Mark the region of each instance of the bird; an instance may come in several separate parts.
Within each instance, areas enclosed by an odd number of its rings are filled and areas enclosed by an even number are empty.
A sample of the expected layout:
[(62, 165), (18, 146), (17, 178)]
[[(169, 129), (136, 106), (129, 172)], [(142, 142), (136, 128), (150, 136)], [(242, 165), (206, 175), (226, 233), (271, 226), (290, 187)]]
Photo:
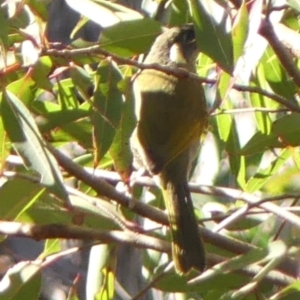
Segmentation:
[[(155, 69), (143, 69), (137, 76), (133, 84), (135, 103), (135, 111), (137, 122), (136, 126), (131, 137), (131, 147), (134, 158), (134, 165), (147, 171), (151, 174), (161, 189), (167, 211), (172, 241), (172, 256), (176, 272), (181, 275), (185, 275), (193, 269), (202, 272), (205, 268), (206, 263), (204, 246), (199, 231), (188, 183), (191, 168), (199, 149), (201, 135), (205, 132), (208, 120), (207, 106), (204, 91), (201, 83), (187, 76), (182, 77)], [(194, 26), (190, 23), (168, 29), (157, 37), (144, 61), (145, 64), (156, 64), (173, 68), (182, 68), (190, 72), (196, 73), (196, 60), (199, 53), (196, 41)]]

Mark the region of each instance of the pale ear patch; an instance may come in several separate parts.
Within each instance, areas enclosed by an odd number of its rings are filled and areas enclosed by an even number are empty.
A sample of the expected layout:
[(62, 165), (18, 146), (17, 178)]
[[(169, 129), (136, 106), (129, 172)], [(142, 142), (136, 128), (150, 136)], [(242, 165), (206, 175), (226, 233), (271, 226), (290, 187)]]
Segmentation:
[(179, 44), (176, 43), (171, 46), (169, 54), (169, 59), (174, 62), (178, 64), (186, 64), (187, 62), (182, 52), (182, 50)]

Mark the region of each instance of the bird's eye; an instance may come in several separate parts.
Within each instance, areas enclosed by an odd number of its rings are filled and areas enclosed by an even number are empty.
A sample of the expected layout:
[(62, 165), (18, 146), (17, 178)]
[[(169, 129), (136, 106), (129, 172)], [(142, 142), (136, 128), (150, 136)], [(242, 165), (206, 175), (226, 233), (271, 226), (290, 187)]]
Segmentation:
[(184, 32), (183, 39), (185, 43), (189, 43), (194, 42), (196, 37), (195, 38), (195, 33), (194, 29), (190, 29), (188, 30), (187, 30)]

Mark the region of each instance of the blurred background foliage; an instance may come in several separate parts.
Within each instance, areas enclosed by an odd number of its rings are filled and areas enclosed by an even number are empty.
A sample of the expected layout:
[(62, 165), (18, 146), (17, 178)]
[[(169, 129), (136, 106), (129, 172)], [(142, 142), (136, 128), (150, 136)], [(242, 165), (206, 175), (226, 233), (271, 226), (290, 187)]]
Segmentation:
[[(300, 217), (299, 196), (300, 141), (299, 70), (300, 42), (299, 27), (300, 5), (298, 0), (159, 0), (133, 0), (115, 1), (93, 0), (34, 0), (12, 1), (0, 1), (0, 89), (1, 94), (0, 151), (1, 175), (0, 200), (0, 270), (2, 278), (0, 285), (0, 299), (225, 299), (297, 299), (299, 295), (299, 251)], [(190, 184), (195, 206), (207, 252), (207, 269), (203, 274), (191, 273), (186, 278), (176, 275), (166, 252), (171, 254), (162, 198), (151, 179), (132, 173), (132, 158), (128, 141), (135, 124), (132, 83), (142, 61), (142, 56), (165, 27), (180, 25), (188, 22), (194, 22), (200, 52), (197, 65), (198, 81), (204, 86), (210, 114), (210, 121)], [(135, 184), (128, 190), (131, 175)]]

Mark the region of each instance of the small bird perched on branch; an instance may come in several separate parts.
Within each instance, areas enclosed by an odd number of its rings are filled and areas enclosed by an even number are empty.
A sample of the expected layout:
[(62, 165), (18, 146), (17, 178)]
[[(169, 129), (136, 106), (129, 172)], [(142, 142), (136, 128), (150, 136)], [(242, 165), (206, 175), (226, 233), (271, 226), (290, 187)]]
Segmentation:
[[(200, 137), (206, 127), (208, 117), (205, 96), (201, 83), (188, 78), (178, 78), (173, 75), (152, 69), (145, 69), (139, 74), (134, 83), (134, 90), (136, 105), (137, 124), (131, 139), (131, 145), (136, 164), (148, 170), (158, 183), (163, 193), (165, 203), (168, 213), (172, 239), (172, 253), (176, 271), (180, 274), (186, 274), (193, 268), (202, 271), (205, 267), (205, 253), (193, 207), (191, 196), (188, 186), (188, 179), (192, 163), (198, 152)], [(175, 68), (179, 67), (195, 73), (195, 65), (198, 52), (193, 25), (183, 25), (185, 26), (171, 28), (158, 36), (144, 62), (146, 64), (155, 63)]]

